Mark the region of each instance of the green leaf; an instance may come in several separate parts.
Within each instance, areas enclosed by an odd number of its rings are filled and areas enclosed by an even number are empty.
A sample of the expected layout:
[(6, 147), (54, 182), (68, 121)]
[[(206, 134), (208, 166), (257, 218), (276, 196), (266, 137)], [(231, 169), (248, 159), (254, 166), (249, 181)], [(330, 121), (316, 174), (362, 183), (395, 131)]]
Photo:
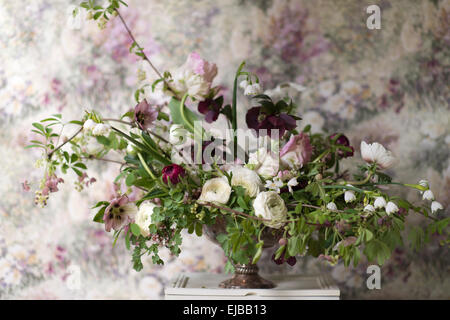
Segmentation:
[(105, 206), (101, 208), (94, 217), (93, 220), (95, 222), (101, 223), (105, 222), (103, 220), (104, 213), (106, 209), (106, 206)]
[(131, 224), (130, 225), (130, 229), (133, 235), (137, 237), (140, 235), (140, 228), (137, 224), (133, 223)]
[(198, 237), (201, 237), (202, 235), (202, 224), (200, 223), (196, 223), (195, 226), (195, 232)]
[(193, 132), (190, 126), (194, 127), (194, 122), (199, 120), (195, 113), (194, 113), (190, 110), (187, 108), (185, 108), (185, 115), (186, 119), (191, 123), (186, 123), (186, 122), (183, 118), (180, 111), (180, 103), (182, 102), (174, 98), (172, 98), (169, 104), (170, 114), (171, 112), (171, 118), (174, 124), (178, 124), (182, 125), (188, 130), (192, 132)]
[(43, 125), (39, 123), (32, 123), (32, 125), (40, 131), (45, 134), (46, 133), (45, 129)]
[(298, 254), (299, 252), (300, 243), (300, 239), (296, 236), (292, 236), (294, 237), (289, 238), (288, 243), (288, 252), (290, 256), (294, 256)]

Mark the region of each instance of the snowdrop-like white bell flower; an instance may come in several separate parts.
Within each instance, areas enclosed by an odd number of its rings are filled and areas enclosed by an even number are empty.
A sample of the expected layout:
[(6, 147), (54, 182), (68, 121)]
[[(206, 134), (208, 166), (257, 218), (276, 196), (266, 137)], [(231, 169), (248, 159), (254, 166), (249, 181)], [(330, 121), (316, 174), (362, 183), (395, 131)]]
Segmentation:
[(84, 131), (88, 131), (88, 132), (93, 130), (97, 124), (96, 122), (91, 119), (89, 119), (84, 122), (83, 127)]
[(377, 197), (374, 202), (374, 207), (377, 208), (382, 208), (386, 206), (386, 200), (382, 197)]
[(386, 150), (382, 145), (376, 142), (368, 145), (365, 141), (361, 141), (361, 155), (364, 160), (369, 163), (376, 163), (381, 169), (385, 169), (389, 168), (393, 166), (395, 162), (395, 158), (390, 151)]
[(293, 188), (291, 188), (298, 185), (298, 183), (297, 178), (293, 177), (295, 178), (290, 179), (287, 184), (289, 192), (292, 193), (293, 193)]
[(92, 131), (92, 134), (95, 136), (99, 136), (103, 135), (103, 136), (108, 134), (110, 130), (110, 126), (106, 124), (100, 123), (98, 123), (94, 128)]
[(262, 93), (262, 89), (260, 84), (259, 83), (255, 83), (250, 85), (249, 85), (245, 88), (244, 95), (250, 96), (251, 95), (257, 95)]
[(242, 80), (239, 85), (240, 88), (244, 90), (246, 89), (249, 84), (250, 83), (246, 80)]
[(431, 209), (432, 213), (434, 213), (439, 210), (443, 210), (444, 208), (442, 204), (436, 201), (433, 201), (431, 204)]
[(373, 205), (369, 204), (365, 206), (364, 209), (365, 212), (375, 212), (375, 207)]
[(328, 210), (337, 210), (337, 207), (335, 203), (333, 202), (329, 202), (326, 207)]
[(225, 204), (227, 203), (230, 197), (231, 193), (231, 188), (229, 184), (228, 185), (228, 180), (224, 177), (216, 177), (218, 178), (213, 178), (205, 182), (205, 184), (203, 185), (201, 194), (199, 198), (199, 202), (215, 202)]
[(346, 203), (352, 202), (356, 200), (356, 197), (354, 192), (350, 190), (346, 191), (345, 191), (344, 195), (344, 199)]
[(269, 191), (259, 193), (254, 201), (253, 206), (255, 213), (255, 215), (264, 219), (266, 219), (269, 221), (263, 221), (264, 224), (272, 228), (278, 228), (282, 227), (287, 215), (287, 209), (283, 200), (276, 192)]
[(388, 215), (393, 214), (391, 213), (395, 213), (399, 211), (399, 209), (396, 204), (390, 201), (386, 204), (385, 210)]
[(420, 180), (418, 184), (423, 187), (428, 188), (429, 188), (429, 182), (427, 180), (423, 179), (421, 180)]
[(432, 191), (430, 190), (426, 190), (423, 194), (423, 200), (428, 200), (433, 201), (434, 199), (434, 195)]

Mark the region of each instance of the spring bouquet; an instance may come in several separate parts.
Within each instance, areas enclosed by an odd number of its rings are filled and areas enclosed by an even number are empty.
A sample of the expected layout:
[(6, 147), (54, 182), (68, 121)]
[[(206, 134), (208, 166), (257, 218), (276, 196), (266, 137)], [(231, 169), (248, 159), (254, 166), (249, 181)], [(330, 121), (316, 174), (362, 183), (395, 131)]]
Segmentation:
[[(395, 248), (402, 245), (406, 216), (411, 212), (428, 217), (430, 222), (424, 229), (414, 228), (409, 236), (413, 246), (418, 248), (435, 233), (444, 234), (450, 220), (437, 218), (442, 205), (435, 200), (427, 180), (410, 184), (395, 182), (384, 171), (397, 163), (394, 155), (377, 142), (362, 142), (360, 148), (361, 159), (351, 174), (340, 169), (340, 160), (354, 156), (354, 148), (343, 133), (311, 133), (310, 126), (302, 124), (296, 103), (287, 96), (277, 99), (263, 90), (257, 75), (246, 71), (244, 62), (238, 67), (234, 78), (231, 101), (227, 104), (219, 86), (213, 86), (218, 70), (215, 64), (204, 60), (196, 53), (191, 53), (184, 64), (177, 69), (160, 73), (136, 41), (118, 10), (125, 2), (110, 0), (102, 7), (92, 1), (84, 2), (74, 11), (74, 15), (85, 9), (88, 19), (95, 19), (101, 28), (111, 19), (120, 19), (133, 41), (130, 49), (156, 72), (158, 79), (137, 89), (135, 93), (135, 102), (126, 113), (114, 118), (88, 109), (80, 119), (65, 122), (59, 113), (35, 123), (32, 131), (39, 136), (29, 147), (41, 149), (43, 157), (37, 162), (45, 171), (35, 195), (36, 204), (44, 206), (52, 192), (58, 191), (58, 185), (64, 182), (60, 175), (72, 172), (78, 176), (74, 187), (80, 190), (95, 182), (95, 178), (86, 176), (87, 163), (94, 160), (117, 162), (120, 166), (115, 183), (127, 187), (118, 189), (114, 198), (98, 202), (93, 208), (93, 222), (104, 224), (105, 232), (112, 232), (114, 244), (120, 238), (132, 253), (133, 268), (139, 271), (143, 268), (141, 256), (150, 255), (154, 264), (164, 264), (158, 253), (165, 246), (174, 255), (179, 255), (183, 229), (200, 236), (205, 233), (221, 245), (228, 259), (227, 269), (232, 270), (257, 263), (264, 248), (274, 246), (273, 260), (278, 264), (295, 264), (297, 257), (308, 254), (335, 264), (342, 259), (346, 265), (360, 263), (362, 253), (371, 261), (383, 264)], [(424, 201), (414, 204), (389, 192), (390, 185), (417, 189)], [(159, 91), (167, 98), (164, 103), (156, 104), (145, 98), (146, 90)], [(243, 93), (253, 106), (247, 110), (238, 110), (237, 96)], [(203, 126), (219, 120), (219, 115), (229, 126), (220, 131), (217, 126)], [(69, 126), (78, 127), (71, 137), (63, 137), (63, 129)], [(246, 128), (238, 128), (238, 114), (245, 114)], [(278, 86), (280, 92), (286, 87), (303, 88), (295, 83)], [(108, 159), (108, 154), (120, 155), (121, 161)], [(441, 244), (448, 244), (448, 236)]]

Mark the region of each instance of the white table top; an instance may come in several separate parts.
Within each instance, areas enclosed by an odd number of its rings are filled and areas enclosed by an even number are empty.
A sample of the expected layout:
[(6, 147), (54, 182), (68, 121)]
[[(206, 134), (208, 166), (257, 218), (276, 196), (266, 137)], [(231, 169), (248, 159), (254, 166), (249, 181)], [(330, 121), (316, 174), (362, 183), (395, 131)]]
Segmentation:
[(186, 274), (180, 274), (172, 280), (170, 285), (165, 288), (165, 297), (169, 300), (177, 299), (190, 300), (200, 299), (209, 300), (244, 299), (264, 299), (268, 300), (299, 299), (317, 299), (315, 300), (329, 299), (338, 300), (340, 295), (339, 289), (331, 278), (325, 275), (269, 275), (261, 274), (262, 277), (275, 283), (276, 287), (272, 289), (226, 289), (218, 287), (219, 283), (231, 277), (231, 274), (188, 273)]

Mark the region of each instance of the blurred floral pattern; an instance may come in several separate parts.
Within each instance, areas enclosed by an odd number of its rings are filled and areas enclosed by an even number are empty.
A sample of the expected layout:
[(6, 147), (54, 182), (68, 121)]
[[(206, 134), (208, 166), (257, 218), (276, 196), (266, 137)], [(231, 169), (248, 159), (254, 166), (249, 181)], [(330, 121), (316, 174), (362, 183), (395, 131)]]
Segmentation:
[[(264, 89), (272, 89), (286, 81), (307, 87), (301, 93), (291, 89), (305, 124), (310, 123), (314, 132), (343, 130), (356, 147), (363, 140), (380, 142), (394, 152), (400, 160), (392, 171), (398, 179), (412, 183), (427, 178), (436, 197), (447, 209), (440, 215), (448, 215), (450, 204), (450, 86), (450, 0), (378, 0), (382, 15), (381, 30), (367, 30), (365, 9), (371, 1), (244, 0), (157, 1), (132, 0), (122, 13), (149, 57), (163, 70), (179, 65), (191, 51), (196, 51), (219, 66), (219, 81), (228, 100), (235, 69), (245, 59), (251, 70), (259, 75)], [(137, 74), (146, 69), (128, 50), (131, 41), (118, 21), (111, 21), (103, 31), (92, 21), (71, 18), (71, 7), (64, 0), (0, 1), (0, 165), (2, 169), (0, 211), (0, 299), (160, 299), (170, 278), (180, 271), (222, 272), (225, 262), (222, 250), (204, 238), (186, 237), (181, 256), (177, 259), (166, 253), (164, 266), (154, 266), (147, 260), (143, 272), (132, 271), (130, 259), (122, 242), (113, 249), (111, 235), (92, 222), (91, 205), (113, 193), (112, 182), (118, 169), (116, 164), (93, 164), (88, 175), (112, 184), (97, 182), (80, 193), (64, 190), (64, 184), (76, 183), (77, 177), (58, 186), (61, 191), (51, 198), (46, 209), (39, 209), (33, 205), (34, 195), (24, 191), (20, 183), (25, 180), (32, 183), (40, 178), (33, 164), (38, 157), (23, 148), (33, 136), (29, 134), (32, 120), (53, 113), (62, 113), (65, 119), (77, 118), (85, 109), (95, 108), (102, 113), (123, 113), (133, 106), (133, 93), (139, 80)], [(386, 299), (424, 298), (450, 299), (450, 256), (448, 247), (439, 247), (440, 238), (435, 238), (420, 252), (412, 252), (407, 246), (397, 249), (387, 264), (382, 267), (382, 290), (367, 290), (366, 263), (356, 268), (346, 268), (340, 264), (331, 268), (315, 258), (302, 258), (295, 267), (275, 265), (270, 259), (272, 253), (268, 249), (259, 265), (263, 272), (304, 273), (329, 272), (339, 285), (343, 298)], [(69, 285), (75, 267), (79, 270), (81, 285), (76, 288)], [(240, 97), (239, 108), (243, 116), (250, 107), (249, 100)], [(418, 200), (420, 195), (414, 192), (406, 195), (410, 201)], [(422, 218), (410, 216), (412, 224), (422, 224)]]

